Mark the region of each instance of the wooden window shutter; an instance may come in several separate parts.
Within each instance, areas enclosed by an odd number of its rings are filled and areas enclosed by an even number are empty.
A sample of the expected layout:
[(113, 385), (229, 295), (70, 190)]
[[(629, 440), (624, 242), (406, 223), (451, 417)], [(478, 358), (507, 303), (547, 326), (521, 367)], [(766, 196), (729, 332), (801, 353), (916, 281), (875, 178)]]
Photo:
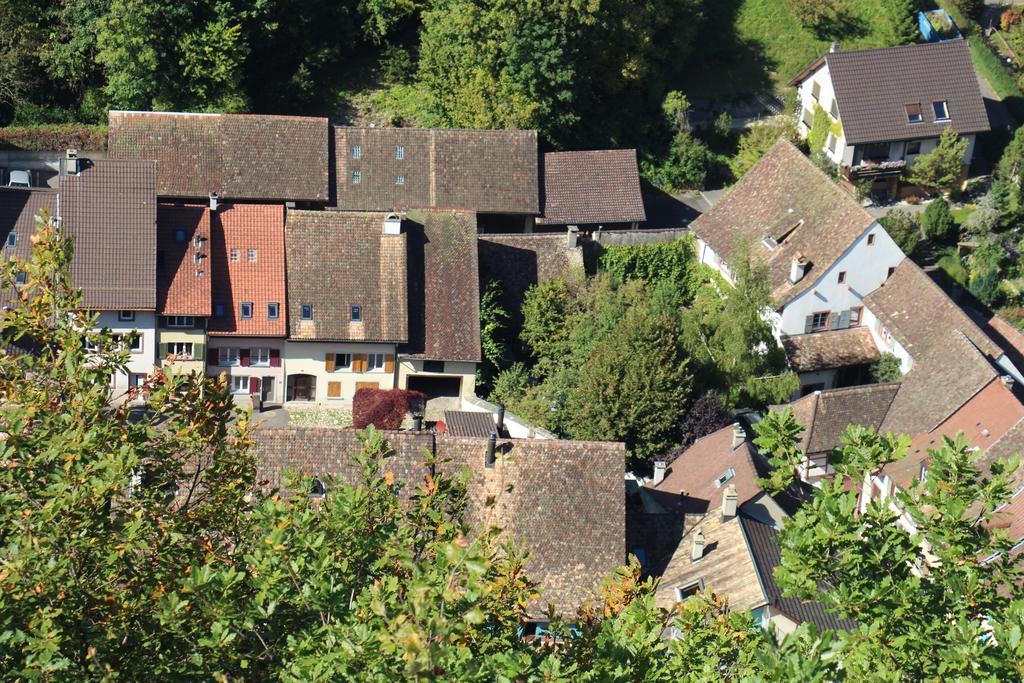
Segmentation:
[(394, 355), (388, 354), (385, 358), (384, 368), (385, 372), (392, 373), (394, 370), (394, 362), (395, 358)]
[(250, 357), (250, 349), (244, 348), (239, 350), (239, 357), (241, 366), (246, 367), (250, 366), (251, 362)]
[(258, 394), (260, 389), (260, 378), (254, 376), (250, 377), (249, 384), (249, 394)]
[(814, 319), (814, 314), (807, 316), (805, 320), (805, 329), (804, 333), (807, 334), (811, 333), (813, 331)]
[(328, 398), (341, 398), (341, 389), (342, 383), (339, 381), (330, 381), (327, 385), (327, 394)]
[(358, 372), (365, 372), (367, 368), (367, 354), (353, 354), (353, 371)]
[(270, 367), (281, 367), (281, 356), (280, 349), (272, 348), (270, 350)]
[(334, 372), (335, 368), (335, 353), (327, 353), (325, 357), (325, 372)]
[(167, 358), (169, 352), (167, 343), (160, 343), (159, 346), (159, 360), (163, 360)]
[(835, 312), (830, 312), (828, 320), (828, 330), (835, 330), (840, 329), (840, 320), (841, 316)]
[(193, 346), (193, 359), (199, 361), (204, 360), (205, 346), (203, 343), (194, 343)]
[(846, 329), (850, 327), (851, 314), (851, 310), (844, 310), (839, 314), (838, 329)]

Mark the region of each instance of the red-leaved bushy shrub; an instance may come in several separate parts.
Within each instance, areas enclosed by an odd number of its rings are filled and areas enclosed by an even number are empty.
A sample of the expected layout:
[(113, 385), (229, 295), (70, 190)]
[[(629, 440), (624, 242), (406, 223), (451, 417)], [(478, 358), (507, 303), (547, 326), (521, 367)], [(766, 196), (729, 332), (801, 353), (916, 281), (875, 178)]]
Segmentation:
[(422, 392), (399, 389), (384, 389), (363, 388), (356, 390), (353, 400), (353, 428), (363, 429), (372, 424), (378, 429), (392, 430), (400, 428), (406, 414), (412, 410), (418, 410), (427, 397)]
[(55, 151), (62, 152), (67, 149), (76, 149), (83, 152), (106, 150), (107, 136), (107, 127), (99, 125), (69, 124), (24, 126), (0, 128), (0, 149), (9, 150), (44, 151)]

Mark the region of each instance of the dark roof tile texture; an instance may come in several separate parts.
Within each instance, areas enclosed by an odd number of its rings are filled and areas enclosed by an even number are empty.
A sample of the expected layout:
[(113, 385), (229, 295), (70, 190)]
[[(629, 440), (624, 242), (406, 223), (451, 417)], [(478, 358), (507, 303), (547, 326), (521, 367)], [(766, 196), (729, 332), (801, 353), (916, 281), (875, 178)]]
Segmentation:
[(408, 284), (409, 302), (409, 343), (400, 350), (405, 356), (439, 360), (480, 362), (481, 358), (480, 333), (478, 256), (476, 233), (476, 215), (471, 212), (435, 210), (410, 211), (406, 223), (409, 242)]
[(548, 153), (543, 156), (543, 175), (542, 216), (536, 221), (540, 224), (586, 224), (625, 223), (645, 221), (646, 217), (641, 191), (635, 149), (574, 151)]
[(853, 366), (869, 363), (878, 358), (880, 354), (867, 328), (860, 327), (841, 330), (801, 335), (785, 338), (781, 340), (792, 369), (798, 373)]
[[(31, 258), (33, 244), (30, 237), (37, 231), (36, 217), (44, 208), (51, 217), (56, 215), (57, 192), (52, 190), (33, 190), (14, 188), (0, 188), (0, 246), (5, 261), (12, 257), (25, 261)], [(17, 291), (0, 292), (0, 303), (7, 305), (16, 299)], [(9, 235), (14, 232), (14, 246), (9, 246)]]
[(83, 290), (83, 307), (91, 309), (116, 310), (156, 310), (156, 165), (151, 161), (82, 160), (80, 175), (60, 177), (60, 195), (62, 222), (67, 234), (76, 240), (72, 271), (75, 286)]
[[(208, 334), (216, 335), (284, 337), (287, 332), (284, 306), (285, 298), (285, 244), (284, 207), (280, 205), (224, 203), (212, 215), (211, 264), (214, 313), (208, 324)], [(242, 303), (252, 303), (252, 318), (241, 318)], [(268, 305), (271, 301), (278, 304), (278, 318), (269, 318)], [(223, 307), (223, 316), (218, 315), (218, 307)], [(253, 260), (248, 256), (253, 249)]]
[[(289, 335), (291, 339), (337, 341), (341, 340), (399, 342), (408, 340), (407, 267), (407, 234), (384, 235), (384, 221), (388, 214), (327, 211), (289, 211), (286, 229)], [(304, 304), (312, 306), (312, 320), (302, 320), (301, 312)], [(360, 306), (361, 322), (351, 320), (352, 306)]]
[(157, 312), (166, 315), (210, 316), (212, 311), (211, 245), (210, 212), (208, 205), (174, 205), (160, 204), (157, 211), (158, 249), (157, 278)]
[[(774, 298), (782, 306), (812, 286), (817, 280), (874, 221), (872, 216), (820, 169), (789, 142), (780, 139), (731, 189), (714, 207), (694, 220), (691, 226), (694, 232), (728, 263), (742, 244), (748, 246), (752, 258), (766, 262)], [(810, 261), (804, 277), (794, 285), (789, 283), (791, 262), (798, 252)], [(770, 249), (762, 243), (768, 235), (780, 242), (776, 248)]]
[[(838, 102), (841, 121), (847, 143), (852, 144), (936, 137), (949, 125), (960, 134), (987, 132), (990, 126), (979, 84), (966, 39), (845, 52), (841, 51), (830, 53), (825, 57)], [(932, 102), (947, 101), (949, 122), (936, 122)], [(908, 123), (906, 104), (919, 104), (924, 118), (920, 123)]]
[(324, 118), (287, 116), (110, 111), (109, 115), (108, 154), (114, 159), (149, 159), (158, 161), (158, 193), (162, 196), (199, 198), (214, 192), (227, 199), (289, 200), (325, 202), (329, 199), (328, 121)]
[[(801, 448), (811, 455), (827, 452), (840, 445), (841, 436), (850, 424), (877, 428), (881, 425), (900, 387), (897, 383), (886, 383), (814, 392), (790, 404), (796, 420), (806, 428), (802, 436)], [(787, 406), (773, 406), (771, 410), (781, 410)]]
[(491, 413), (471, 411), (448, 410), (444, 411), (444, 421), (448, 433), (452, 436), (487, 438), (492, 432), (497, 433), (496, 424)]
[(512, 131), (335, 127), (335, 178), (337, 203), (340, 209), (366, 211), (390, 211), (420, 208), (464, 209), (485, 213), (538, 214), (539, 210), (537, 139), (536, 131)]

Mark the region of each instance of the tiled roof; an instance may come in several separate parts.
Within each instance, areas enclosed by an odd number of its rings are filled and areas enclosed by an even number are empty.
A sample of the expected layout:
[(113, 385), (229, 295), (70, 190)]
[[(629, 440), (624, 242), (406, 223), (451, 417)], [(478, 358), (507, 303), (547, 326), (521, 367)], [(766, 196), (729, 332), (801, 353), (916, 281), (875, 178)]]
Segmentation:
[(543, 177), (542, 216), (536, 221), (540, 224), (581, 224), (624, 223), (645, 221), (646, 217), (641, 191), (635, 149), (578, 151), (548, 153), (543, 156)]
[(470, 212), (436, 210), (410, 211), (406, 224), (409, 242), (409, 265), (408, 307), (409, 313), (408, 344), (400, 350), (404, 356), (441, 360), (480, 362), (481, 358), (480, 333), (478, 258), (475, 214)]
[(769, 604), (798, 623), (810, 622), (816, 625), (819, 629), (850, 630), (857, 626), (855, 621), (848, 619), (840, 619), (827, 609), (822, 603), (784, 596), (774, 577), (773, 572), (781, 563), (781, 555), (778, 543), (778, 530), (771, 526), (741, 513), (739, 520)]
[[(455, 477), (465, 470), (470, 473), (465, 521), (472, 527), (496, 526), (531, 552), (526, 573), (540, 584), (542, 598), (528, 610), (539, 619), (550, 601), (562, 614), (573, 614), (582, 601), (594, 595), (603, 577), (625, 560), (624, 446), (620, 443), (579, 442), (551, 440), (498, 440), (498, 459), (493, 468), (485, 467), (486, 439), (391, 431), (385, 435), (397, 455), (384, 464), (407, 489), (421, 482), (428, 471), (424, 464), (424, 450), (438, 454), (436, 471)], [(311, 475), (334, 474), (347, 478), (358, 474), (347, 458), (361, 448), (353, 431), (332, 429), (259, 429), (255, 434), (255, 453), (258, 464), (258, 478), (269, 480), (271, 486), (280, 486), (283, 470), (292, 469)]]
[(983, 330), (1007, 355), (1009, 359), (1019, 371), (1024, 372), (1024, 333), (1019, 328), (997, 315), (992, 315), (985, 323), (980, 325)]
[[(210, 335), (263, 336), (285, 337), (287, 331), (285, 313), (285, 242), (284, 207), (280, 205), (224, 203), (212, 215), (211, 263), (214, 312), (207, 327)], [(241, 319), (242, 302), (253, 303), (252, 319)], [(279, 303), (278, 319), (270, 319), (268, 313), (269, 302)], [(218, 315), (218, 306), (223, 306), (223, 316)], [(254, 260), (249, 259), (249, 251), (254, 250)]]
[(486, 412), (451, 410), (445, 410), (444, 415), (444, 421), (448, 434), (455, 436), (487, 438), (492, 432), (497, 433), (496, 424), (491, 414)]
[[(45, 209), (51, 217), (56, 215), (57, 192), (52, 190), (10, 188), (0, 187), (0, 246), (4, 260), (13, 257), (26, 262), (32, 255), (32, 244), (31, 238), (38, 228), (35, 219), (39, 212)], [(17, 296), (17, 292), (13, 291), (0, 292), (0, 304), (9, 305)], [(9, 233), (15, 232), (15, 247), (8, 246)]]
[(880, 354), (867, 328), (860, 327), (834, 331), (793, 336), (781, 340), (793, 371), (799, 372), (810, 372), (826, 369), (853, 366), (869, 363), (878, 358)]
[(539, 210), (537, 140), (536, 131), (502, 130), (498, 131), (398, 128), (369, 128), (335, 127), (336, 204), (344, 210), (387, 211), (421, 208), (465, 209), (483, 213), (538, 214)]
[(227, 199), (269, 199), (326, 202), (329, 198), (328, 123), (326, 118), (283, 116), (110, 111), (109, 116), (108, 151), (111, 158), (157, 160), (160, 195), (172, 197), (205, 197), (212, 191)]
[[(384, 235), (384, 221), (388, 214), (327, 211), (289, 211), (286, 228), (289, 335), (291, 339), (375, 341), (399, 342), (408, 339), (407, 276), (407, 235), (404, 227), (401, 235)], [(312, 320), (302, 320), (301, 309), (304, 304), (312, 306)], [(350, 319), (352, 305), (361, 307), (361, 322)]]
[[(986, 132), (990, 126), (966, 39), (853, 51), (835, 51), (825, 56), (838, 103), (843, 131), (849, 144), (936, 137), (949, 125), (960, 134)], [(950, 122), (936, 122), (932, 102), (946, 101)], [(920, 123), (908, 123), (906, 104), (920, 104), (923, 119)]]
[[(1007, 504), (997, 509), (990, 523), (992, 527), (1004, 529), (1012, 542), (1016, 544), (1024, 540), (1024, 489), (1018, 489)], [(1013, 550), (1019, 552), (1019, 548)]]
[(158, 250), (157, 273), (157, 313), (168, 315), (210, 316), (212, 311), (212, 275), (210, 271), (211, 249), (210, 211), (208, 205), (177, 205), (159, 204), (157, 212), (157, 240)]
[[(810, 455), (826, 452), (840, 445), (840, 438), (850, 424), (878, 428), (882, 423), (899, 389), (900, 384), (888, 383), (844, 388), (813, 392), (790, 404), (797, 421), (806, 427), (802, 437), (801, 448)], [(787, 406), (772, 406), (772, 410), (779, 410)]]
[[(789, 142), (780, 139), (732, 188), (726, 196), (691, 224), (693, 231), (723, 259), (730, 261), (742, 244), (749, 247), (751, 258), (767, 262), (773, 297), (779, 305), (785, 304), (812, 286), (852, 243), (874, 223), (874, 218), (820, 169)], [(793, 286), (788, 280), (792, 260), (798, 253), (807, 258), (809, 265), (803, 278)], [(772, 237), (779, 245), (772, 250), (763, 243), (766, 237)]]
[(60, 197), (62, 222), (67, 234), (76, 240), (72, 271), (75, 285), (83, 290), (83, 307), (91, 309), (120, 310), (156, 310), (156, 165), (149, 161), (82, 160), (80, 175), (60, 177)]

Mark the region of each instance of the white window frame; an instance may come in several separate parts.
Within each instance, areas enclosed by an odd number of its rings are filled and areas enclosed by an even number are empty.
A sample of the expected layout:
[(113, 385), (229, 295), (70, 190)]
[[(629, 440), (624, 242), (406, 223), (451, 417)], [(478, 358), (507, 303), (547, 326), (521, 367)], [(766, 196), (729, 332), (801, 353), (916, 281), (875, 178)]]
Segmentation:
[(395, 160), (404, 160), (405, 156), (405, 150), (404, 145), (397, 145), (395, 151)]
[(351, 178), (353, 184), (361, 184), (361, 170), (353, 170)]
[(223, 366), (238, 366), (240, 363), (240, 351), (239, 347), (221, 347), (217, 349), (218, 353), (218, 365)]
[(819, 81), (812, 80), (811, 84), (810, 95), (816, 102), (820, 100), (821, 89), (821, 85)]
[(361, 145), (354, 145), (352, 148), (352, 159), (361, 159)]
[(118, 321), (123, 322), (131, 322), (135, 321), (136, 317), (136, 311), (123, 311), (118, 311)]
[[(704, 591), (704, 582), (702, 578), (696, 579), (698, 580), (688, 582), (675, 588), (675, 596), (677, 602), (684, 602), (694, 597), (698, 593)], [(694, 595), (685, 595), (686, 591), (696, 588)]]
[(255, 347), (250, 349), (250, 362), (252, 366), (265, 367), (270, 367), (270, 353), (271, 349), (268, 347)]
[(231, 394), (249, 394), (250, 376), (246, 375), (233, 375), (229, 377), (229, 386)]
[(167, 351), (168, 355), (172, 355), (182, 360), (190, 360), (194, 359), (194, 346), (193, 342), (177, 341), (179, 342), (167, 342)]
[[(254, 308), (253, 302), (247, 302), (240, 302), (239, 312), (239, 316), (241, 320), (250, 320), (253, 318)], [(248, 306), (248, 316), (245, 312)]]
[(367, 364), (366, 371), (370, 372), (384, 369), (385, 365), (385, 353), (369, 353), (367, 356)]
[[(140, 354), (144, 352), (143, 335), (134, 330), (135, 334), (135, 342), (136, 346), (130, 347), (128, 350), (133, 354)], [(120, 344), (128, 333), (122, 334), (114, 334), (113, 339)]]
[[(945, 100), (932, 102), (932, 108), (936, 121), (949, 121), (950, 119), (948, 107), (948, 102)], [(943, 116), (940, 116), (936, 107), (941, 106), (943, 112)]]

